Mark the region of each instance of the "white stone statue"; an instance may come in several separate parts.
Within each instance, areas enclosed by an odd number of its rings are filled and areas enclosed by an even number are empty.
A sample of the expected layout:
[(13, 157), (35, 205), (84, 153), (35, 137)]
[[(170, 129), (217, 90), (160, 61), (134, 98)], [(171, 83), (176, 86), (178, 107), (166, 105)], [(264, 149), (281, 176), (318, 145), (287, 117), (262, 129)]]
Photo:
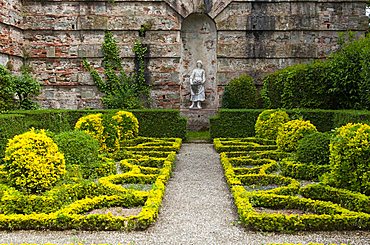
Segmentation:
[(206, 80), (205, 75), (205, 70), (201, 67), (203, 67), (202, 61), (198, 60), (196, 63), (196, 67), (192, 72), (191, 76), (190, 77), (190, 84), (191, 96), (190, 100), (192, 103), (190, 107), (190, 109), (194, 109), (196, 103), (197, 109), (201, 109), (201, 102), (205, 100), (205, 88), (204, 84)]

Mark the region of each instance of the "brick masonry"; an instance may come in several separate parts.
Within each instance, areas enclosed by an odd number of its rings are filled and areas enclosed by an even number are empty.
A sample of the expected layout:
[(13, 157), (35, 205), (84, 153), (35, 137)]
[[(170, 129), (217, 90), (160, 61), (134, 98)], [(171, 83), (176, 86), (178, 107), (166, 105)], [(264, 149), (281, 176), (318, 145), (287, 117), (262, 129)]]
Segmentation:
[[(364, 13), (367, 0), (274, 0), (267, 1), (239, 0), (187, 0), (183, 1), (173, 0), (114, 1), (90, 0), (79, 1), (75, 0), (0, 0), (0, 63), (7, 64), (17, 71), (24, 61), (32, 66), (37, 77), (45, 86), (39, 100), (45, 108), (101, 108), (99, 93), (81, 64), (82, 58), (87, 58), (98, 68), (101, 63), (101, 44), (103, 40), (104, 30), (111, 30), (117, 39), (121, 50), (121, 55), (128, 70), (132, 70), (133, 56), (131, 49), (135, 40), (139, 38), (139, 30), (145, 23), (152, 23), (152, 27), (141, 40), (150, 46), (149, 77), (152, 88), (153, 107), (161, 108), (186, 108), (188, 104), (188, 96), (187, 77), (194, 64), (192, 53), (199, 53), (206, 64), (205, 68), (208, 75), (206, 109), (215, 110), (219, 106), (224, 86), (231, 79), (243, 73), (248, 73), (259, 79), (268, 73), (285, 66), (324, 57), (337, 49), (338, 32), (349, 30), (353, 30), (361, 34), (367, 29), (368, 20)], [(198, 35), (205, 42), (202, 50), (195, 49), (194, 38)], [(189, 34), (189, 29), (185, 24), (190, 21), (199, 26), (195, 30), (195, 36)], [(208, 33), (201, 34), (204, 22), (210, 23)]]

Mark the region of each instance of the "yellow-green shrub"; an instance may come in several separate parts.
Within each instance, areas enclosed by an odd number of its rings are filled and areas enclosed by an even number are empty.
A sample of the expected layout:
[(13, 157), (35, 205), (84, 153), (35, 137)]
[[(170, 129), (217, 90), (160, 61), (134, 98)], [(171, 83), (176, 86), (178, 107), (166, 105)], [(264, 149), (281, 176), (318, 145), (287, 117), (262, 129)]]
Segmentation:
[(289, 121), (289, 116), (285, 111), (279, 110), (264, 110), (258, 117), (255, 126), (256, 137), (260, 138), (264, 138), (272, 140), (275, 140), (277, 136), (279, 128), (285, 123)]
[(306, 135), (308, 135), (317, 131), (316, 127), (309, 121), (302, 120), (300, 119), (296, 119), (298, 120), (293, 120), (286, 123), (281, 126), (278, 132), (276, 142), (279, 150), (287, 152), (292, 152), (296, 150), (298, 146), (298, 141), (304, 137)]
[(107, 114), (91, 114), (80, 118), (76, 123), (75, 128), (86, 132), (99, 141), (100, 145), (100, 150), (104, 152), (114, 152), (120, 149), (121, 141), (132, 138), (137, 137), (138, 133), (139, 125), (137, 118), (130, 112), (122, 111), (118, 111), (115, 115)]
[(329, 184), (338, 187), (345, 188), (363, 193), (363, 194), (370, 195), (370, 181), (369, 183), (370, 175), (370, 126), (366, 124), (354, 124), (350, 123), (337, 129), (335, 135), (330, 144), (330, 158), (331, 172), (328, 176), (327, 180)]
[(97, 113), (99, 114), (92, 114), (85, 116), (82, 117), (76, 122), (75, 129), (78, 129), (84, 131), (99, 141), (101, 148), (103, 148), (107, 136), (104, 133), (103, 118), (101, 113)]
[(120, 140), (134, 138), (138, 136), (139, 128), (139, 123), (137, 119), (133, 114), (133, 113), (125, 111), (120, 111), (115, 114), (112, 118), (116, 123), (116, 125), (118, 133)]
[(64, 155), (58, 151), (58, 146), (54, 143), (52, 139), (47, 136), (45, 130), (37, 131), (33, 129), (25, 133), (16, 136), (8, 142), (5, 154), (4, 163), (5, 161), (5, 170), (7, 171), (9, 183), (18, 188), (27, 190), (31, 192), (37, 192), (49, 189), (56, 183), (65, 172), (65, 164)]

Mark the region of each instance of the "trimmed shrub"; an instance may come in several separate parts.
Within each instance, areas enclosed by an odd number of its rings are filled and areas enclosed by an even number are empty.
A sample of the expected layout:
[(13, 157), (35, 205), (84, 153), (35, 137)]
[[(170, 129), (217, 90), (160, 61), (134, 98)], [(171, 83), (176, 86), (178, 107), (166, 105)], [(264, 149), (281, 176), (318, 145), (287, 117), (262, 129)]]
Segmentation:
[(303, 163), (309, 163), (321, 165), (325, 165), (329, 164), (329, 147), (331, 136), (329, 133), (316, 132), (306, 136), (300, 140), (299, 140), (296, 154), (297, 160)]
[(29, 191), (34, 193), (50, 189), (61, 177), (65, 172), (65, 162), (63, 154), (59, 152), (58, 147), (46, 134), (44, 130), (37, 132), (33, 129), (25, 133), (16, 136), (9, 141), (5, 152), (5, 156), (4, 160), (5, 164), (5, 170), (7, 171), (9, 183), (18, 188)]
[(279, 110), (265, 110), (258, 116), (257, 121), (255, 127), (256, 137), (260, 138), (264, 138), (272, 140), (276, 139), (279, 128), (285, 123), (289, 121), (289, 116), (285, 111)]
[(71, 165), (75, 164), (83, 166), (88, 166), (98, 161), (99, 159), (99, 142), (90, 135), (83, 131), (76, 130), (74, 131), (70, 131), (64, 132), (54, 136), (54, 139), (59, 148), (60, 151), (64, 154), (65, 158), (66, 164)]
[(328, 93), (330, 83), (327, 81), (328, 63), (321, 61), (317, 61), (307, 64), (299, 64), (291, 66), (275, 72), (265, 77), (263, 82), (264, 84), (261, 93), (266, 108), (285, 108), (289, 109), (296, 108), (331, 108), (331, 98)]
[(261, 93), (266, 108), (284, 108), (288, 109), (297, 108), (347, 109), (370, 109), (370, 96), (368, 91), (370, 90), (369, 66), (370, 62), (370, 34), (368, 36), (349, 43), (342, 44), (340, 50), (334, 53), (326, 61), (317, 61), (307, 64), (299, 64), (282, 69), (271, 74), (265, 77), (263, 81), (264, 84)]
[(216, 116), (210, 118), (210, 133), (212, 138), (237, 138), (250, 137), (255, 136), (255, 126), (258, 115), (264, 110), (258, 109), (240, 109), (236, 110), (226, 109), (221, 109)]
[(107, 136), (104, 132), (105, 129), (103, 125), (103, 115), (100, 113), (96, 114), (92, 114), (85, 116), (81, 117), (77, 122), (75, 126), (75, 129), (81, 130), (85, 132), (90, 135), (98, 141), (102, 150), (105, 150), (107, 147), (105, 143)]
[(286, 123), (282, 125), (279, 130), (276, 141), (279, 150), (287, 152), (291, 152), (296, 151), (296, 150), (298, 146), (298, 141), (304, 137), (305, 136), (312, 133), (317, 132), (317, 130), (315, 126), (308, 121), (297, 119), (298, 120), (293, 120)]
[(241, 76), (230, 81), (225, 88), (225, 91), (222, 100), (222, 107), (227, 108), (231, 108), (235, 109), (242, 108), (257, 108), (257, 90), (252, 77), (246, 74)]
[[(334, 109), (370, 109), (370, 97), (369, 93), (370, 87), (370, 79), (368, 76), (369, 72), (368, 70), (370, 61), (370, 57), (367, 53), (370, 49), (370, 34), (369, 36), (350, 42), (344, 43), (339, 51), (331, 55), (328, 62), (330, 66), (330, 72), (328, 75), (328, 79), (332, 85), (329, 92), (332, 94)], [(354, 39), (354, 33), (348, 33), (349, 40)]]
[(113, 152), (118, 151), (123, 140), (131, 139), (132, 138), (137, 137), (138, 133), (139, 126), (137, 118), (130, 112), (122, 111), (118, 111), (115, 115), (109, 114), (91, 114), (80, 118), (77, 122), (75, 128), (82, 130), (89, 134), (93, 137), (99, 141), (101, 151), (106, 152)]
[(335, 135), (330, 144), (330, 164), (332, 169), (330, 174), (326, 178), (325, 182), (336, 187), (345, 188), (362, 193), (366, 195), (370, 195), (370, 184), (369, 180), (370, 176), (370, 126), (366, 124), (354, 124), (350, 123), (335, 130)]
[(115, 121), (118, 133), (118, 135), (121, 140), (124, 139), (130, 139), (134, 138), (138, 136), (139, 128), (139, 124), (137, 119), (133, 114), (133, 113), (125, 111), (119, 111), (113, 116), (112, 117), (113, 121)]

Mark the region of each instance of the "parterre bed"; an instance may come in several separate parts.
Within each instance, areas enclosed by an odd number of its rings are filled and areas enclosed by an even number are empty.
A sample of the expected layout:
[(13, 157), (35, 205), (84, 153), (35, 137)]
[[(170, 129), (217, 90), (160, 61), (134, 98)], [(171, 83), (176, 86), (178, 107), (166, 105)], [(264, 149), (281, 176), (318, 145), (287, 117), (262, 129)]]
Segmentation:
[[(140, 137), (132, 140), (128, 140), (120, 152), (105, 159), (114, 169), (115, 174), (108, 175), (94, 180), (89, 180), (70, 177), (68, 183), (62, 183), (50, 190), (39, 194), (25, 194), (5, 184), (5, 172), (0, 170), (0, 230), (16, 230), (23, 229), (42, 230), (46, 229), (55, 230), (77, 229), (82, 230), (133, 230), (144, 229), (154, 223), (158, 214), (165, 191), (165, 186), (170, 176), (176, 158), (176, 154), (180, 149), (182, 140), (175, 138), (146, 138)], [(133, 209), (141, 211), (137, 214), (128, 211), (128, 217), (109, 210), (117, 207), (127, 210)], [(100, 212), (90, 212), (99, 210)]]
[[(272, 141), (252, 138), (214, 138), (214, 147), (220, 155), (226, 179), (233, 196), (241, 222), (249, 229), (263, 231), (282, 231), (286, 232), (301, 231), (370, 230), (370, 197), (359, 193), (355, 193), (348, 190), (335, 188), (314, 182), (321, 173), (327, 171), (325, 167), (318, 169), (309, 168), (307, 165), (291, 161), (288, 153), (279, 152)], [(301, 180), (312, 180), (311, 184), (301, 186)]]

